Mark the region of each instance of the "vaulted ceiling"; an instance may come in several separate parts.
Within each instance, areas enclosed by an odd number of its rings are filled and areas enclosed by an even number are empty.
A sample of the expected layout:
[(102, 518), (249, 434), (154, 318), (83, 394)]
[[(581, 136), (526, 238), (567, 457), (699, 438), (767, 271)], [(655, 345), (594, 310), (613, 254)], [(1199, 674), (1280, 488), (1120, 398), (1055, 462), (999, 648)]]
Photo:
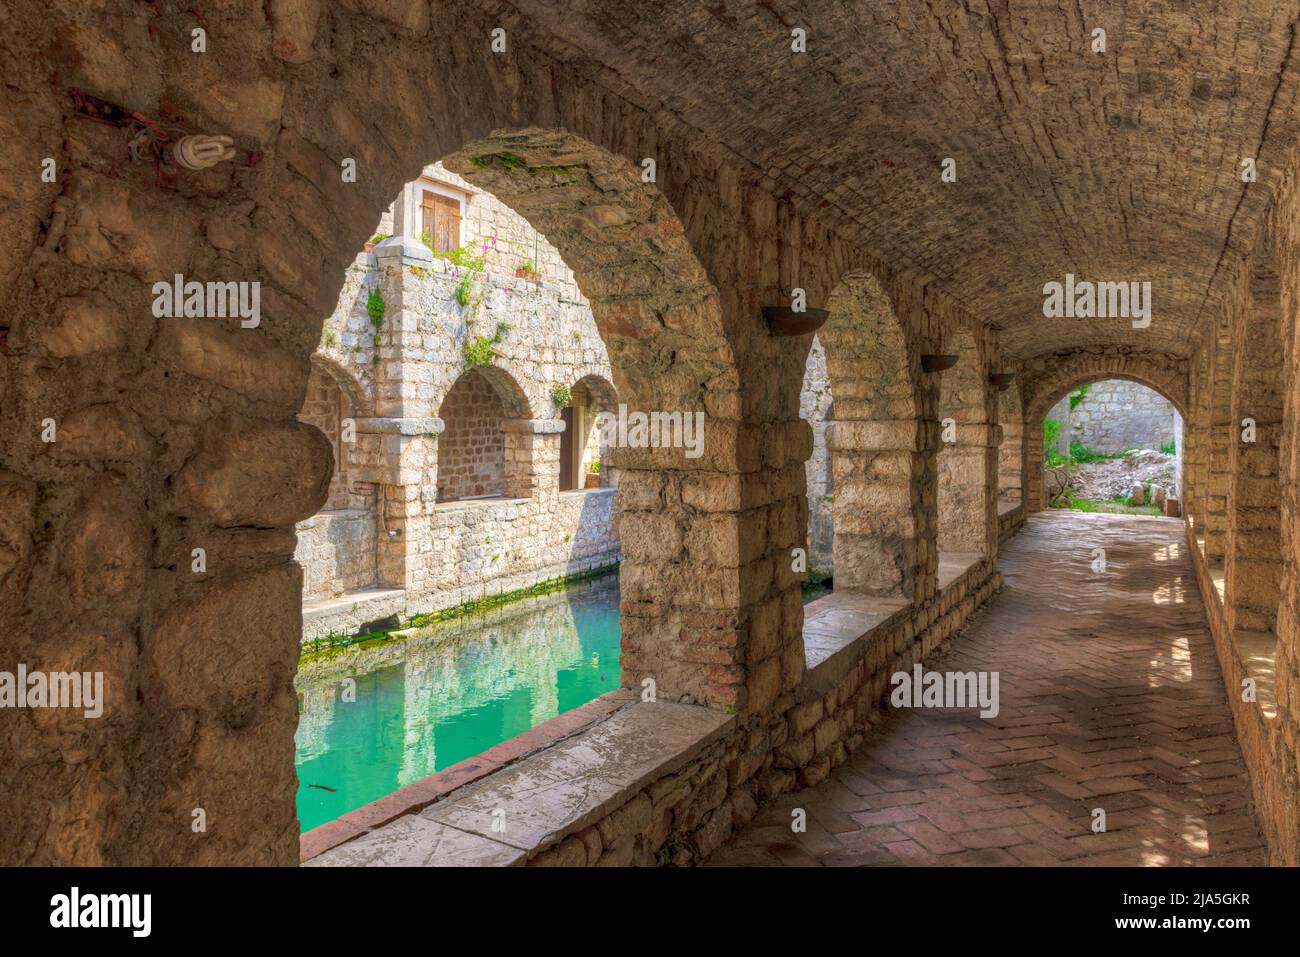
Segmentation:
[[(1024, 357), (1052, 348), (1120, 342), (1186, 355), (1215, 314), (1220, 282), (1252, 241), (1300, 132), (1295, 0), (1092, 2), (901, 0), (881, 2), (754, 0), (515, 0), (509, 5), (563, 57), (592, 58), (604, 65), (603, 78), (647, 105), (664, 108), (769, 174), (812, 215), (829, 218), (884, 260), (911, 269), (957, 297), (975, 316), (1000, 328), (1005, 352)], [(1068, 273), (1087, 280), (1151, 281), (1154, 321), (1144, 330), (1122, 320), (1044, 319), (1042, 285)], [(791, 30), (806, 29), (807, 53), (793, 53)], [(1256, 160), (1258, 181), (1242, 182), (1242, 158)], [(957, 182), (941, 183), (941, 162), (955, 159)], [(1091, 52), (1096, 28), (1105, 30), (1105, 53)]]

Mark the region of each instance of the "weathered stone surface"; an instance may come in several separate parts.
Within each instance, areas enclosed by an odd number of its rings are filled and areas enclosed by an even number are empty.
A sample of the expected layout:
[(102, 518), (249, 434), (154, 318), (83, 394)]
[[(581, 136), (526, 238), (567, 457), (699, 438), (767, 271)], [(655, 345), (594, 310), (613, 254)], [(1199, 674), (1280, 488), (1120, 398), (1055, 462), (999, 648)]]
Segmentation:
[(103, 297), (91, 296), (79, 296), (61, 300), (58, 306), (59, 322), (44, 334), (43, 343), (50, 353), (59, 358), (68, 358), (118, 350), (128, 343), (125, 330), (126, 319), (119, 307)]
[[(517, 849), (475, 834), (468, 833), (411, 815), (402, 818), (365, 836), (325, 852), (306, 863), (312, 867), (339, 866), (428, 867), (493, 866), (508, 866), (522, 863), (525, 854)], [(566, 860), (553, 862), (564, 866), (580, 866), (586, 861), (570, 855)], [(583, 850), (580, 842), (577, 849)]]
[(219, 526), (248, 525), (275, 526), (307, 517), (325, 503), (330, 475), (331, 454), (328, 442), (314, 427), (300, 424), (281, 424), (229, 418), (210, 424), (197, 451), (180, 472), (177, 480), (189, 503)]

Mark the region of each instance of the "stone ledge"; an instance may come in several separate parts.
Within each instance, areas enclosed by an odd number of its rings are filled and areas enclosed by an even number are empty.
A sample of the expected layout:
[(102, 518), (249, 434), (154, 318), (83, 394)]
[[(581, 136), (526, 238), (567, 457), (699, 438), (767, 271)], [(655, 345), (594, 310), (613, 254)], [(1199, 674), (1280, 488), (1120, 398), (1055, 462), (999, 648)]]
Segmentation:
[[(583, 720), (584, 728), (505, 767), (494, 761), (493, 752), (508, 753), (529, 735), (543, 736), (550, 721), (470, 761), (495, 766), (434, 804), (436, 796), (423, 801), (427, 809), (411, 815), (418, 805), (407, 796), (408, 812), (395, 814), (402, 793), (425, 784), (430, 795), (438, 783), (426, 784), (454, 769), (449, 769), (303, 835), (304, 853), (315, 851), (312, 866), (345, 866), (357, 864), (416, 864), (497, 866), (522, 862), (526, 857), (597, 821), (661, 777), (674, 773), (734, 727), (735, 717), (698, 706), (635, 700), (636, 692), (624, 690), (590, 701), (617, 708), (602, 721)], [(313, 848), (317, 831), (337, 842), (328, 850)], [(386, 823), (363, 830), (365, 814), (386, 818)], [(573, 719), (571, 711), (552, 722)]]
[(359, 417), (355, 421), (358, 434), (371, 434), (413, 436), (432, 434), (440, 434), (445, 431), (445, 422), (441, 418), (433, 417)]
[(303, 605), (302, 618), (303, 626), (302, 635), (304, 640), (331, 634), (353, 634), (363, 623), (405, 613), (406, 593), (404, 589), (389, 589), (372, 587), (347, 593), (338, 597)]
[(837, 685), (864, 657), (867, 648), (877, 636), (882, 636), (910, 619), (912, 608), (906, 600), (849, 593), (832, 593), (806, 605), (803, 632), (805, 655), (805, 676), (795, 696), (801, 702), (821, 697)]
[[(637, 693), (624, 688), (607, 693), (497, 745), (480, 754), (443, 769), (304, 833), (300, 838), (300, 856), (303, 861), (315, 859), (341, 846), (361, 839), (412, 815), (452, 792), (586, 729), (636, 699)], [(364, 849), (356, 853), (335, 855), (322, 863), (345, 865), (389, 862), (370, 859), (371, 851)], [(389, 843), (388, 837), (378, 838), (365, 847), (391, 847), (394, 854), (407, 857), (402, 831)], [(352, 860), (353, 855), (366, 860)]]

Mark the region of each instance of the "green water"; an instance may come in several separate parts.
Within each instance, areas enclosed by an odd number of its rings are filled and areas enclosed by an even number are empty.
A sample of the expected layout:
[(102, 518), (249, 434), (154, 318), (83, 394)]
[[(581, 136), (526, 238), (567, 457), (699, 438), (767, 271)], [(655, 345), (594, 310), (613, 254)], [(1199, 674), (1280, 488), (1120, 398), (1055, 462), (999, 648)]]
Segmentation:
[[(409, 640), (346, 654), (322, 664), (303, 667), (295, 683), (301, 701), (296, 759), (299, 781), (297, 806), (302, 830), (306, 831), (448, 766), (464, 760), (619, 686), (619, 644), (618, 577), (606, 578), (455, 621), (429, 626)], [(347, 678), (355, 681), (354, 696)]]

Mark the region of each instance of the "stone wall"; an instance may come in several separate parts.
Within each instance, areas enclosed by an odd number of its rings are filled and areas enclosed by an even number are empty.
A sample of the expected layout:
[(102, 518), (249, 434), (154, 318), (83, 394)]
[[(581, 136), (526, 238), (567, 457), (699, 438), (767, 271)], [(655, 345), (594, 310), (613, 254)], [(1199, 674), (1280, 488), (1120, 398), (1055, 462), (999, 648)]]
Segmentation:
[(1061, 400), (1048, 412), (1047, 417), (1063, 422), (1069, 417), (1072, 440), (1097, 451), (1114, 452), (1136, 449), (1160, 449), (1175, 442), (1175, 409), (1168, 399), (1151, 389), (1134, 382), (1116, 379), (1108, 379), (1089, 384), (1089, 391), (1073, 411), (1069, 410), (1068, 397)]
[(297, 525), (297, 544), (293, 559), (303, 568), (303, 602), (307, 604), (326, 601), (375, 585), (377, 580), (376, 562), (378, 549), (376, 515), (373, 505), (362, 509), (338, 509), (323, 511)]
[(933, 655), (957, 635), (1002, 583), (1000, 573), (990, 574), (983, 562), (974, 562), (922, 607), (902, 607), (896, 602), (843, 605), (836, 595), (808, 605), (807, 614), (815, 616), (821, 603), (838, 607), (894, 609), (881, 623), (810, 667), (796, 692), (781, 696), (771, 719), (737, 723), (719, 739), (709, 741), (680, 768), (632, 789), (597, 822), (572, 833), (562, 833), (552, 846), (537, 848), (526, 862), (531, 866), (614, 866), (697, 863), (721, 846), (733, 833), (751, 823), (762, 809), (784, 794), (817, 785), (850, 757), (888, 708), (889, 676)]
[(481, 496), (503, 495), (505, 488), (505, 442), (500, 423), (506, 417), (504, 405), (496, 390), (483, 375), (471, 368), (461, 376), (447, 393), (437, 413), (446, 428), (438, 435), (437, 456), (437, 497), (439, 501)]

